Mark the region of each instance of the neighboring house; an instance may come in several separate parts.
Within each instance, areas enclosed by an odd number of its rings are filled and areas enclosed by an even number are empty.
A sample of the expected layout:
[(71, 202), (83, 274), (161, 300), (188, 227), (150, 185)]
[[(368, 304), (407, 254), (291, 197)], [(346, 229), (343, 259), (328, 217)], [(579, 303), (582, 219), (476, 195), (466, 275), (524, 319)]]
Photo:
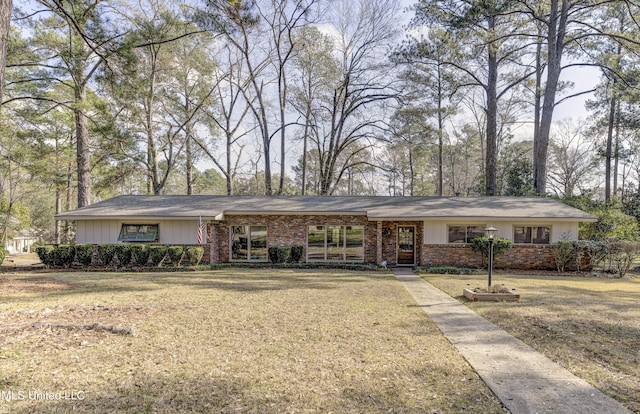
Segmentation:
[(28, 230), (22, 230), (20, 231), (15, 231), (11, 232), (5, 243), (5, 251), (11, 254), (15, 254), (26, 253), (30, 252), (30, 247), (39, 240), (35, 232)]
[(202, 238), (206, 260), (210, 262), (259, 262), (268, 260), (268, 247), (304, 246), (303, 260), (307, 262), (330, 262), (381, 263), (384, 259), (390, 266), (443, 265), (480, 267), (480, 255), (472, 250), (469, 243), (475, 237), (484, 235), (484, 228), (492, 226), (498, 229), (497, 236), (513, 240), (513, 247), (494, 264), (499, 267), (549, 269), (555, 266), (550, 244), (562, 239), (578, 240), (578, 222), (594, 222), (597, 218), (550, 198), (522, 197), (407, 197), (251, 196), (199, 196), (120, 196), (55, 216), (57, 220), (76, 221), (76, 243), (100, 244), (141, 243), (176, 245), (196, 245), (199, 223), (206, 223), (206, 231)]

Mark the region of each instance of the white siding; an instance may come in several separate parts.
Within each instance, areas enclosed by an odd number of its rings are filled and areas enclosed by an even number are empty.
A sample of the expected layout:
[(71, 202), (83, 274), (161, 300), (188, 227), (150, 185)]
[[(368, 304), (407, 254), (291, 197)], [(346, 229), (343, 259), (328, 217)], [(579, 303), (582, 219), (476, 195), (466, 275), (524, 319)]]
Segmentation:
[(478, 226), (486, 227), (493, 226), (498, 230), (496, 236), (499, 237), (513, 240), (513, 225), (547, 226), (551, 226), (551, 243), (556, 242), (564, 237), (570, 240), (578, 240), (578, 222), (558, 222), (554, 223), (544, 222), (519, 221), (515, 222), (476, 222), (463, 221), (457, 222), (453, 220), (442, 221), (424, 221), (424, 244), (448, 244), (448, 226), (453, 225)]
[(123, 223), (132, 224), (159, 224), (159, 243), (164, 244), (196, 244), (197, 238), (198, 220), (158, 220), (154, 221), (142, 220), (77, 220), (76, 242), (82, 244), (117, 244), (121, 227)]

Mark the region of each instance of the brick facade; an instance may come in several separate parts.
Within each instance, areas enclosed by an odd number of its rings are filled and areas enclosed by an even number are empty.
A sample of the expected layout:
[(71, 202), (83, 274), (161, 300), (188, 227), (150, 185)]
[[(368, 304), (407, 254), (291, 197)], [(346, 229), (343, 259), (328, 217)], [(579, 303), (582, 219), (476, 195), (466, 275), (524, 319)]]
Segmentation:
[[(230, 227), (241, 225), (263, 225), (267, 227), (267, 239), (268, 247), (289, 247), (299, 245), (305, 248), (302, 261), (306, 261), (307, 231), (309, 225), (351, 225), (364, 227), (364, 263), (380, 263), (384, 258), (390, 267), (397, 265), (397, 228), (403, 226), (415, 226), (416, 266), (449, 266), (479, 268), (481, 264), (480, 254), (472, 250), (470, 244), (424, 244), (424, 221), (387, 221), (381, 222), (369, 221), (366, 216), (338, 215), (227, 215), (224, 220), (209, 223), (207, 227), (208, 242), (205, 246), (205, 255), (202, 262), (230, 262)], [(514, 245), (505, 255), (496, 259), (495, 268), (534, 269), (556, 269), (551, 247), (547, 245)]]
[[(552, 248), (548, 245), (513, 245), (503, 256), (497, 257), (494, 263), (494, 268), (507, 268), (529, 270), (555, 270), (556, 266)], [(420, 263), (424, 266), (449, 266), (473, 268), (481, 268), (481, 256), (479, 252), (473, 251), (470, 244), (438, 244), (436, 245), (424, 245)]]
[(248, 225), (262, 225), (267, 227), (267, 239), (268, 247), (290, 247), (298, 245), (305, 247), (302, 261), (306, 260), (307, 233), (309, 225), (348, 225), (364, 227), (364, 263), (376, 263), (376, 253), (377, 227), (375, 222), (369, 222), (365, 216), (341, 215), (313, 215), (309, 216), (295, 215), (227, 215), (224, 220), (209, 224), (207, 229), (212, 253), (209, 259), (211, 263), (230, 261), (230, 237), (229, 230), (231, 226)]

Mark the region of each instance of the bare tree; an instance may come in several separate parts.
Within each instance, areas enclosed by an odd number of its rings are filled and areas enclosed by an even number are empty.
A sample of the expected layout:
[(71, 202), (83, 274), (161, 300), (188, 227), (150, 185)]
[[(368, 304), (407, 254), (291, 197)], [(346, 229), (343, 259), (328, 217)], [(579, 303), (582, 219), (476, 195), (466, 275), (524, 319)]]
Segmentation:
[(573, 124), (569, 122), (565, 122), (558, 125), (557, 130), (552, 137), (550, 147), (550, 168), (548, 172), (549, 184), (556, 195), (562, 198), (570, 197), (576, 194), (576, 189), (581, 192), (593, 184), (593, 180), (597, 173), (597, 158), (592, 144), (586, 134), (586, 128), (584, 124)]
[(332, 92), (322, 104), (322, 113), (318, 120), (323, 122), (312, 140), (319, 157), (320, 173), (320, 194), (331, 194), (344, 175), (354, 167), (364, 163), (361, 153), (369, 150), (374, 146), (377, 136), (383, 128), (381, 105), (397, 96), (398, 92), (394, 87), (395, 80), (389, 77), (390, 62), (385, 58), (385, 51), (394, 39), (398, 29), (396, 23), (397, 3), (391, 0), (377, 0), (352, 2), (344, 0), (335, 3), (336, 7), (333, 11), (332, 26), (337, 34), (336, 53), (340, 76), (332, 88)]
[(332, 58), (333, 46), (331, 38), (323, 33), (316, 27), (309, 26), (301, 29), (298, 34), (296, 42), (298, 46), (295, 52), (293, 61), (296, 71), (293, 76), (294, 82), (292, 86), (291, 103), (293, 107), (302, 118), (303, 127), (302, 136), (303, 144), (301, 164), (301, 194), (305, 196), (307, 185), (307, 161), (309, 140), (312, 134), (317, 134), (318, 122), (315, 115), (321, 112), (321, 98), (330, 92), (332, 80), (339, 75), (338, 63)]
[[(281, 193), (284, 180), (286, 144), (286, 130), (289, 125), (286, 119), (288, 96), (288, 70), (295, 47), (294, 34), (299, 28), (309, 21), (316, 0), (254, 0), (246, 2), (230, 2), (226, 0), (207, 0), (205, 13), (202, 22), (209, 30), (223, 34), (228, 42), (242, 54), (247, 82), (243, 84), (242, 92), (253, 116), (261, 137), (262, 154), (264, 161), (265, 194), (273, 195), (271, 165), (272, 161), (271, 144), (277, 133), (281, 137), (281, 175), (277, 193)], [(272, 92), (277, 98), (277, 109), (274, 114), (270, 105), (270, 96)], [(274, 92), (272, 84), (276, 84)]]

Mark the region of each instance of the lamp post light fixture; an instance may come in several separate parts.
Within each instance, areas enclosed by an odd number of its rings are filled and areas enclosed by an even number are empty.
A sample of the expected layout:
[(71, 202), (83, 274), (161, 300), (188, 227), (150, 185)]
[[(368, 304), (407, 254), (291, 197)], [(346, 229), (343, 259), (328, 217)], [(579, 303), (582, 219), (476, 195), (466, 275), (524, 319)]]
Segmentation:
[(491, 226), (484, 229), (487, 236), (489, 244), (488, 265), (488, 290), (490, 290), (492, 282), (493, 260), (493, 244), (497, 229)]

